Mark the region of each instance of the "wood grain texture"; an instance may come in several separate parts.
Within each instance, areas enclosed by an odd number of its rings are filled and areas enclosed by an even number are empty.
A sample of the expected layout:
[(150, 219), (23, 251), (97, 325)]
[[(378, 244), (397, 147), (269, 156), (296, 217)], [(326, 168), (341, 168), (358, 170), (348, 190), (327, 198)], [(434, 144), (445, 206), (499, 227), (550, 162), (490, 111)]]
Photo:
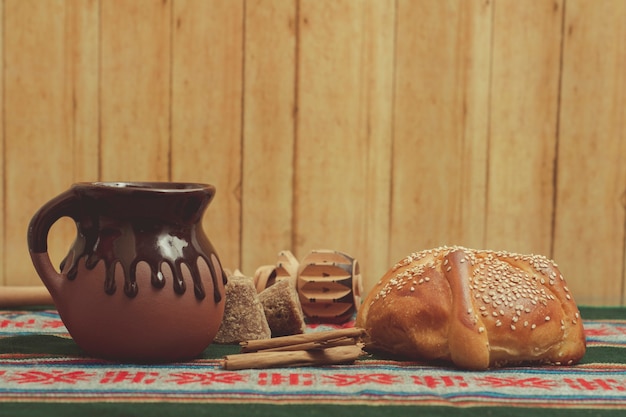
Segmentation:
[[(5, 127), (5, 158), (4, 175), (6, 187), (4, 205), (5, 209), (4, 238), (6, 243), (3, 262), (6, 284), (25, 285), (39, 283), (39, 279), (33, 274), (25, 243), (26, 230), (31, 216), (46, 201), (67, 188), (71, 183), (81, 179), (95, 177), (97, 138), (96, 132), (97, 124), (94, 114), (96, 80), (91, 72), (96, 68), (98, 62), (91, 53), (97, 44), (93, 27), (97, 25), (94, 2), (32, 1), (6, 1), (4, 5), (5, 28), (7, 32), (4, 44), (5, 80), (4, 103)], [(75, 229), (71, 221), (64, 219), (53, 227), (49, 236), (49, 251), (53, 260), (58, 262), (73, 239)]]
[[(556, 259), (580, 304), (613, 305), (626, 303), (626, 27), (626, 4), (621, 0), (547, 0), (528, 2), (497, 0), (0, 0), (2, 100), (0, 168), (0, 285), (38, 285), (24, 239), (31, 216), (44, 203), (78, 181), (107, 180), (163, 180), (208, 182), (217, 186), (217, 195), (205, 214), (204, 225), (225, 266), (251, 275), (258, 266), (275, 262), (279, 250), (291, 250), (300, 260), (313, 249), (336, 249), (358, 259), (367, 291), (395, 261), (413, 251), (446, 244), (540, 253)], [(71, 220), (61, 219), (50, 232), (49, 247), (55, 264), (64, 255), (76, 232)]]
[(394, 123), (392, 218), (390, 237), (390, 255), (392, 263), (414, 251), (442, 245), (463, 245), (471, 247), (484, 246), (486, 176), (487, 172), (487, 137), (489, 117), (489, 95), (492, 4), (474, 1), (398, 1), (397, 17)]
[(244, 93), (242, 201), (241, 270), (252, 275), (259, 266), (276, 263), (279, 251), (292, 248), (292, 223), (295, 128), (297, 13), (297, 2), (280, 0), (259, 0), (246, 2), (245, 29), (245, 89)]
[(553, 178), (556, 148), (557, 123), (563, 6), (560, 1), (524, 3), (506, 0), (494, 3), (494, 20), (489, 142), (489, 176), (486, 213), (487, 219), (486, 245), (490, 248), (502, 248), (513, 252), (550, 254), (552, 231), (554, 182)]
[(65, 0), (64, 33), (64, 49), (65, 53), (64, 62), (64, 102), (68, 105), (67, 115), (64, 122), (68, 124), (67, 130), (72, 143), (72, 157), (73, 181), (95, 181), (99, 179), (99, 94), (98, 96), (100, 58), (98, 53), (99, 37), (99, 2), (95, 0)]
[(626, 2), (613, 2), (568, 1), (566, 9), (560, 118), (558, 177), (555, 224), (554, 255), (577, 298), (591, 304), (612, 305), (624, 303), (624, 265), (626, 210), (624, 199), (626, 188), (626, 81), (625, 77), (626, 57)]
[[(384, 249), (388, 240), (389, 174), (391, 134), (393, 24), (394, 16), (391, 2), (372, 1), (359, 3), (350, 1), (302, 1), (300, 5), (298, 72), (298, 105), (294, 195), (294, 254), (300, 258), (313, 249), (335, 248), (363, 261), (363, 270), (370, 271), (372, 281), (378, 277), (380, 265), (388, 263)], [(369, 282), (368, 275), (364, 275), (364, 281)]]
[(216, 249), (224, 266), (234, 270), (240, 266), (241, 204), (241, 123), (242, 119), (243, 1), (195, 0), (175, 1), (174, 10), (172, 93), (172, 131), (171, 148), (172, 180), (179, 181), (205, 182), (213, 184), (217, 190), (216, 196), (205, 214), (204, 228)]
[(365, 189), (362, 204), (366, 205), (361, 225), (364, 231), (363, 241), (359, 243), (362, 249), (352, 254), (349, 249), (343, 249), (358, 260), (365, 293), (368, 292), (389, 267), (390, 262), (389, 253), (380, 248), (388, 248), (390, 240), (391, 175), (393, 132), (393, 107), (394, 43), (395, 35), (394, 24), (397, 18), (395, 4), (391, 1), (372, 0), (363, 11), (362, 41), (361, 48), (363, 72), (360, 81), (361, 97), (360, 102), (362, 145), (365, 149), (361, 150), (365, 165), (364, 181)]
[(170, 179), (170, 90), (171, 58), (171, 0), (108, 0), (100, 3), (100, 137), (100, 176), (103, 181), (166, 181)]

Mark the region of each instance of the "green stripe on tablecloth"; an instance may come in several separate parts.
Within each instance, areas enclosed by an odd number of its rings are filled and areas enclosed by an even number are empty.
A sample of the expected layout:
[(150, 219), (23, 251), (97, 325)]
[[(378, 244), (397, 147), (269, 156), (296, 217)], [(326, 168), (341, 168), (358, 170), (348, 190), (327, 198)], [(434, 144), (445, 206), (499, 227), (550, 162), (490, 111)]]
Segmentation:
[[(43, 354), (51, 356), (84, 356), (84, 354), (72, 339), (68, 338), (51, 335), (41, 335), (36, 335), (12, 336), (10, 337), (0, 338), (0, 354)], [(240, 351), (239, 345), (225, 345), (211, 344), (201, 355), (200, 359), (217, 359)]]
[[(81, 351), (72, 339), (65, 338), (49, 335), (30, 335), (26, 336), (17, 336), (4, 338), (0, 339), (0, 354), (45, 354), (51, 356), (62, 356), (79, 357), (83, 355)], [(601, 363), (615, 363), (626, 364), (626, 356), (623, 348), (598, 346), (590, 346), (587, 351), (580, 364)], [(230, 354), (236, 353), (240, 350), (238, 345), (222, 345), (212, 344), (201, 354), (201, 359), (218, 359)], [(377, 359), (374, 355), (373, 359)]]
[(76, 416), (103, 417), (120, 416), (131, 417), (135, 416), (166, 417), (176, 416), (195, 417), (215, 416), (224, 417), (261, 417), (265, 416), (280, 417), (325, 417), (337, 415), (355, 417), (397, 417), (410, 416), (447, 417), (451, 416), (460, 417), (545, 417), (624, 417), (624, 410), (608, 410), (556, 409), (493, 407), (473, 407), (465, 408), (438, 406), (387, 406), (383, 408), (375, 406), (308, 405), (271, 405), (265, 404), (213, 405), (156, 403), (131, 404), (119, 403), (62, 404), (58, 403), (40, 403), (36, 404), (2, 403), (0, 407), (0, 417), (53, 417), (57, 416), (70, 417)]
[(49, 335), (38, 335), (11, 336), (11, 337), (0, 338), (0, 354), (4, 353), (23, 354), (44, 354), (48, 356), (81, 356), (83, 353), (72, 339)]
[(584, 320), (590, 320), (613, 319), (619, 319), (626, 320), (626, 310), (622, 307), (593, 307), (583, 306), (579, 308), (581, 315)]
[[(588, 347), (585, 355), (580, 362), (580, 364), (590, 364), (594, 363), (611, 364), (626, 364), (626, 357), (625, 350), (622, 348), (598, 346)], [(624, 414), (626, 417), (626, 412)]]

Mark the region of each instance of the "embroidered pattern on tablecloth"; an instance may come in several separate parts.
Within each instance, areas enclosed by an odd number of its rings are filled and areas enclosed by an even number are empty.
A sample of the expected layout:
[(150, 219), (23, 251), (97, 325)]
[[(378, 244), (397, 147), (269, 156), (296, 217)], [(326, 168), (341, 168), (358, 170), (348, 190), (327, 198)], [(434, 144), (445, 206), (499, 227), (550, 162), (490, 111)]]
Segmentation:
[[(626, 365), (597, 363), (567, 367), (534, 367), (498, 369), (487, 372), (471, 372), (414, 363), (372, 359), (359, 360), (354, 365), (306, 368), (287, 368), (234, 371), (223, 370), (219, 359), (206, 359), (177, 364), (139, 365), (112, 363), (91, 358), (46, 356), (41, 354), (0, 355), (0, 401), (15, 401), (21, 398), (44, 401), (158, 401), (201, 402), (334, 403), (368, 404), (379, 403), (434, 405), (442, 404), (462, 406), (486, 405), (626, 408)], [(0, 314), (0, 337), (41, 334), (69, 337), (55, 310), (15, 312)], [(626, 320), (585, 321), (585, 327), (589, 347), (626, 348)], [(328, 325), (313, 325), (307, 331), (328, 330)]]

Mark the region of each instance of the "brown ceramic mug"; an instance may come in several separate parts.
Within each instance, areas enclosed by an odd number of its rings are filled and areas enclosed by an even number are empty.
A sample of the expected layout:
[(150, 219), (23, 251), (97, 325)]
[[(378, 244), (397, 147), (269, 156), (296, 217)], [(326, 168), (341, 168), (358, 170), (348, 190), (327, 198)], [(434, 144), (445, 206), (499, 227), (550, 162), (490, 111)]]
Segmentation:
[[(41, 207), (31, 220), (28, 231), (28, 246), (35, 269), (50, 292), (62, 320), (76, 343), (90, 355), (124, 361), (155, 362), (187, 360), (198, 356), (212, 341), (220, 326), (224, 310), (224, 288), (225, 276), (218, 257), (203, 229), (201, 221), (205, 210), (215, 194), (215, 187), (204, 184), (157, 182), (114, 182), (76, 183)], [(48, 231), (59, 218), (71, 217), (76, 223), (77, 237), (59, 268), (60, 272), (52, 265), (47, 249)]]

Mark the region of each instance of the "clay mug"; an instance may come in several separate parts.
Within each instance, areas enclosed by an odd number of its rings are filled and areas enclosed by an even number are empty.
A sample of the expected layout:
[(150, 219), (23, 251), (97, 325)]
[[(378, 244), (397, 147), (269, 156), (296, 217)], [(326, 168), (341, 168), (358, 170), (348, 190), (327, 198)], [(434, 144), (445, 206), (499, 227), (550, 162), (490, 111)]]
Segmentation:
[[(42, 206), (31, 220), (28, 231), (28, 246), (35, 269), (50, 292), (61, 318), (75, 342), (90, 355), (122, 361), (151, 362), (169, 362), (191, 359), (198, 356), (212, 341), (220, 326), (224, 310), (224, 289), (225, 277), (218, 256), (203, 229), (201, 222), (205, 210), (215, 194), (215, 187), (205, 184), (154, 182), (97, 182), (93, 183), (77, 183)], [(53, 224), (62, 217), (71, 217), (76, 222), (77, 236), (58, 272), (51, 262), (47, 248), (48, 233)]]

